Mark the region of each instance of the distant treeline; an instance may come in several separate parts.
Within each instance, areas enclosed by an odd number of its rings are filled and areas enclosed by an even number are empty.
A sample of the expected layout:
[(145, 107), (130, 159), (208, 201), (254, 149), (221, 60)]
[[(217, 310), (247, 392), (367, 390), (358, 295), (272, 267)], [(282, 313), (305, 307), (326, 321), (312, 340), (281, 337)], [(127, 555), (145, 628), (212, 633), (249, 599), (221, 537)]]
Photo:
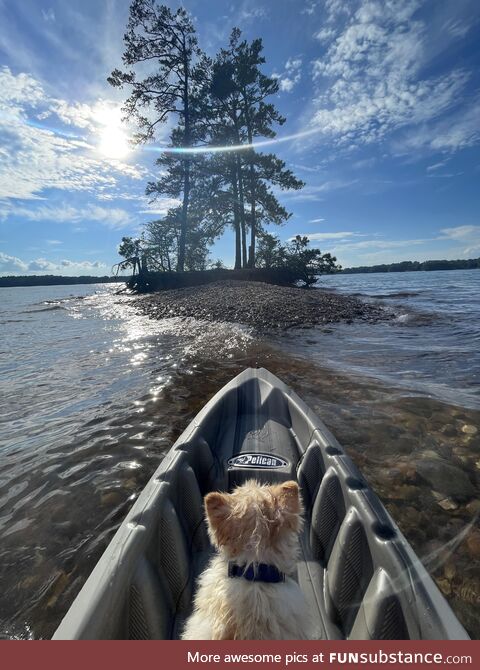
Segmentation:
[(468, 269), (480, 269), (480, 258), (466, 260), (462, 259), (454, 260), (431, 260), (422, 262), (410, 261), (406, 261), (397, 263), (376, 265), (372, 266), (363, 266), (343, 269), (341, 272), (346, 274), (367, 273), (396, 272), (423, 271), (445, 270)]
[(115, 276), (111, 277), (107, 276), (98, 277), (94, 276), (77, 276), (73, 277), (69, 276), (41, 275), (33, 275), (29, 276), (10, 276), (0, 277), (0, 287), (34, 286), (53, 285), (63, 285), (86, 284), (98, 283), (121, 282), (125, 282), (130, 277), (122, 276)]

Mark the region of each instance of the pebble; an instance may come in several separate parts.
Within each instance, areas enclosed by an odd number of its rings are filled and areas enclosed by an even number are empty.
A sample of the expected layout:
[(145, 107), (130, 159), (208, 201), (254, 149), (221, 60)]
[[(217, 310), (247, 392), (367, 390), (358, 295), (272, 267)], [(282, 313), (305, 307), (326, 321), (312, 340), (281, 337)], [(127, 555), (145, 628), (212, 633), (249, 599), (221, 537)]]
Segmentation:
[(468, 550), (471, 556), (476, 559), (480, 558), (480, 531), (474, 529), (467, 538), (466, 542)]
[(470, 424), (464, 424), (462, 428), (462, 432), (467, 435), (476, 435), (478, 431), (478, 429), (474, 426)]
[(439, 459), (441, 460), (442, 458), (438, 453), (432, 450), (428, 450), (421, 452), (421, 454), (420, 454), (422, 458), (431, 459)]
[(457, 509), (459, 505), (449, 498), (442, 498), (442, 499), (438, 501), (438, 505), (443, 509), (447, 511), (453, 510)]
[(477, 499), (472, 501), (466, 505), (466, 510), (471, 514), (475, 515), (480, 513), (480, 500), (478, 499)]
[(118, 504), (123, 501), (123, 497), (121, 493), (114, 491), (109, 491), (111, 492), (102, 493), (100, 498), (100, 502), (102, 506), (113, 506)]
[(454, 563), (449, 561), (445, 564), (444, 569), (444, 573), (446, 578), (451, 581), (455, 576), (457, 571), (456, 572), (456, 567)]

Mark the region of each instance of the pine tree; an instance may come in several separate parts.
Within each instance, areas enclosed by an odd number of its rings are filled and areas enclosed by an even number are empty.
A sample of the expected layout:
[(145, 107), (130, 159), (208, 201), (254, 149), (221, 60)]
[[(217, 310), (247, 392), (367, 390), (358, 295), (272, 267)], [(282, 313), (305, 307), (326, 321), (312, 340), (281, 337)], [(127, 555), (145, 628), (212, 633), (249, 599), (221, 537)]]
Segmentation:
[[(193, 125), (190, 105), (193, 89), (196, 85), (194, 72), (198, 77), (201, 71), (194, 67), (201, 56), (193, 25), (187, 12), (181, 7), (175, 13), (165, 5), (158, 5), (156, 0), (133, 0), (126, 32), (124, 37), (125, 49), (123, 56), (123, 65), (133, 68), (126, 71), (115, 69), (107, 81), (117, 87), (129, 86), (131, 92), (124, 106), (126, 116), (137, 123), (138, 129), (134, 139), (139, 143), (154, 139), (158, 125), (164, 123), (173, 115), (179, 120), (178, 132), (181, 136), (181, 145), (187, 148), (192, 146), (193, 134)], [(178, 272), (184, 270), (185, 260), (192, 156), (186, 151), (178, 161), (181, 181), (182, 205), (177, 267)], [(146, 62), (153, 66), (150, 74), (142, 76)]]

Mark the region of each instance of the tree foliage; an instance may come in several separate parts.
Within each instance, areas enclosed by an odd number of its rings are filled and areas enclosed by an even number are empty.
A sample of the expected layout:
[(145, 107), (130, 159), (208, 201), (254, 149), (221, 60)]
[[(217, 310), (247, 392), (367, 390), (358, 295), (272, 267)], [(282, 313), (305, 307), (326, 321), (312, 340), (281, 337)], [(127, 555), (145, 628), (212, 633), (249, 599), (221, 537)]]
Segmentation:
[(269, 269), (274, 268), (288, 268), (292, 270), (297, 278), (308, 287), (315, 283), (320, 275), (333, 273), (341, 269), (336, 262), (336, 258), (329, 253), (322, 253), (320, 249), (310, 247), (310, 242), (307, 236), (298, 236), (283, 246), (277, 236), (263, 233), (259, 236), (259, 241), (257, 258), (259, 266)]

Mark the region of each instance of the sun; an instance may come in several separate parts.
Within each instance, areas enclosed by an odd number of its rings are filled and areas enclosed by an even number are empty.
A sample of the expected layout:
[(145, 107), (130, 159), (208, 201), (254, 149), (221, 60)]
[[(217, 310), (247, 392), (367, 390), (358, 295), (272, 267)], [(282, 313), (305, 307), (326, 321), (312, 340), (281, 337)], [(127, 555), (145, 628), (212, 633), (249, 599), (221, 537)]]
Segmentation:
[(103, 128), (100, 135), (100, 140), (98, 145), (98, 149), (105, 157), (118, 160), (126, 157), (131, 151), (126, 134), (124, 132), (121, 128), (112, 126)]
[(128, 137), (122, 127), (121, 112), (119, 108), (104, 105), (100, 107), (95, 115), (95, 120), (99, 123), (98, 134), (98, 141), (97, 148), (100, 153), (107, 158), (119, 160), (126, 158), (132, 150), (128, 140)]

